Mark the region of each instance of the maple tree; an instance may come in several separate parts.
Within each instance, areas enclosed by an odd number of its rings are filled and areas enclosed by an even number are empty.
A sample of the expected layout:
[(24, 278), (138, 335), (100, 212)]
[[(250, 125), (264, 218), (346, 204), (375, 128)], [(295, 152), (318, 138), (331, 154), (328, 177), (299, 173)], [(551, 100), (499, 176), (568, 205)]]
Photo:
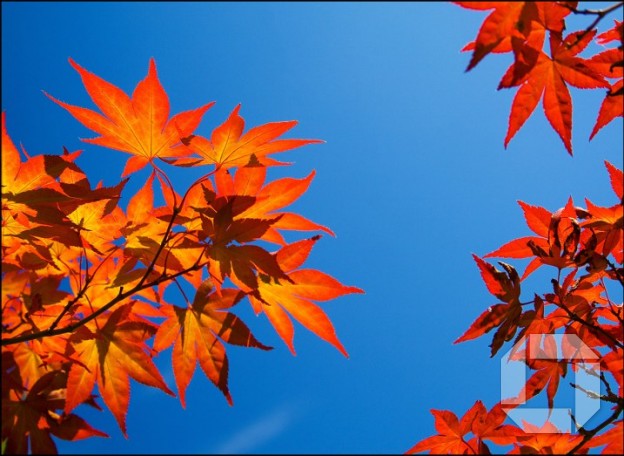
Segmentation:
[[(17, 149), (7, 131), (4, 111), (2, 120), (2, 453), (56, 453), (54, 438), (74, 440), (107, 435), (91, 426), (74, 412), (82, 403), (99, 409), (95, 387), (125, 436), (131, 379), (174, 396), (152, 359), (173, 345), (172, 364), (178, 396), (185, 407), (185, 393), (197, 365), (231, 404), (226, 344), (270, 350), (231, 309), (246, 299), (256, 314), (264, 313), (293, 354), (294, 319), (347, 356), (329, 318), (317, 303), (363, 290), (345, 285), (323, 272), (303, 267), (321, 232), (333, 234), (330, 229), (284, 209), (306, 192), (315, 173), (301, 179), (283, 178), (267, 183), (267, 168), (282, 164), (271, 155), (321, 141), (282, 138), (297, 122), (273, 122), (246, 130), (238, 105), (208, 139), (195, 133), (205, 113), (214, 103), (170, 116), (168, 95), (159, 81), (154, 60), (150, 60), (148, 74), (136, 87), (131, 96), (70, 60), (99, 112), (67, 103), (45, 94), (89, 129), (101, 135), (85, 142), (130, 154), (117, 186), (93, 185), (77, 163), (81, 151), (50, 155), (30, 155)], [(208, 169), (179, 194), (163, 169), (164, 165)], [(152, 168), (146, 180), (123, 208), (120, 198), (127, 182), (145, 167)], [(317, 232), (308, 238), (286, 243), (283, 231)], [(175, 305), (164, 293), (178, 292), (181, 300)], [(165, 204), (156, 205), (158, 188)], [(266, 250), (266, 242), (278, 246), (276, 251)], [(192, 300), (187, 297), (189, 286), (196, 291)]]
[[(473, 255), (487, 290), (500, 301), (487, 308), (454, 343), (468, 341), (494, 331), (490, 346), (492, 358), (508, 342), (514, 343), (508, 359), (523, 362), (532, 373), (515, 397), (503, 398), (489, 410), (479, 400), (460, 418), (449, 410), (432, 410), (437, 434), (416, 443), (407, 453), (429, 452), (433, 453), (488, 454), (495, 448), (512, 445), (510, 454), (582, 454), (601, 447), (601, 453), (623, 453), (624, 367), (624, 313), (620, 294), (624, 283), (624, 181), (622, 172), (605, 159), (606, 172), (615, 196), (612, 206), (600, 206), (585, 198), (585, 207), (576, 206), (571, 197), (563, 207), (553, 212), (545, 208), (519, 201), (526, 223), (533, 234), (513, 240), (482, 257)], [(596, 26), (608, 14), (623, 7), (622, 1), (600, 10), (578, 8), (578, 2), (454, 2), (459, 6), (474, 10), (492, 10), (483, 23), (474, 41), (462, 49), (473, 52), (467, 70), (471, 70), (489, 53), (513, 53), (513, 62), (501, 79), (499, 88), (518, 88), (513, 100), (504, 145), (508, 144), (542, 100), (546, 118), (563, 142), (568, 153), (572, 156), (572, 103), (568, 85), (583, 89), (604, 89), (606, 93), (589, 139), (606, 125), (623, 114), (624, 25), (618, 20), (608, 31), (598, 34)], [(577, 432), (562, 432), (550, 420), (556, 397), (568, 372), (581, 372), (599, 378), (600, 391), (590, 391), (577, 384), (570, 385), (611, 411), (593, 427), (571, 417)], [(509, 424), (508, 417), (519, 405), (543, 393), (546, 397), (548, 417), (541, 427), (528, 422)], [(523, 300), (521, 296), (523, 281), (541, 267), (555, 269), (548, 291)], [(565, 34), (566, 18), (572, 14), (595, 17), (586, 29)], [(529, 259), (522, 276), (511, 264), (500, 261), (501, 270), (484, 258)], [(586, 59), (578, 55), (592, 43), (612, 46)], [(570, 336), (559, 347), (556, 335)], [(547, 40), (550, 52), (543, 51)]]

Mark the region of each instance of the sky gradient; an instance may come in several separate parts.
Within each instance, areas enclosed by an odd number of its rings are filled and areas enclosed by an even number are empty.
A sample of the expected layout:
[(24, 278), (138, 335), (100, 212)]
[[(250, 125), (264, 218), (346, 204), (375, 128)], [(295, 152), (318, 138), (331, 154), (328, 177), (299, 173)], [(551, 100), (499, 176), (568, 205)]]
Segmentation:
[[(400, 453), (435, 432), (430, 409), (449, 409), (461, 415), (479, 398), (490, 408), (500, 397), (499, 357), (489, 359), (490, 336), (453, 346), (453, 342), (486, 307), (496, 303), (482, 282), (471, 253), (482, 256), (514, 238), (529, 235), (517, 199), (555, 211), (571, 196), (581, 205), (585, 196), (601, 206), (615, 204), (603, 160), (608, 160), (621, 169), (622, 121), (617, 119), (588, 141), (604, 92), (572, 90), (574, 158), (569, 156), (539, 106), (505, 151), (503, 144), (513, 91), (496, 91), (499, 79), (511, 61), (509, 56), (491, 55), (467, 74), (468, 54), (459, 50), (474, 38), (485, 15), (447, 3), (254, 3), (186, 2), (124, 3), (2, 2), (2, 106), (11, 138), (33, 154), (85, 149), (78, 162), (94, 183), (115, 184), (128, 155), (80, 142), (94, 135), (40, 91), (77, 106), (93, 106), (68, 58), (129, 93), (147, 73), (149, 58), (155, 57), (160, 81), (169, 95), (173, 113), (216, 101), (197, 131), (206, 137), (240, 102), (247, 127), (280, 120), (299, 120), (289, 137), (322, 139), (326, 142), (278, 155), (294, 165), (270, 171), (269, 177), (302, 177), (317, 171), (309, 191), (289, 209), (330, 228), (338, 235), (319, 240), (306, 265), (366, 291), (323, 304), (350, 356), (347, 360), (336, 350), (297, 324), (294, 332), (297, 355), (293, 357), (263, 315), (257, 318), (246, 303), (235, 310), (261, 342), (276, 348), (269, 352), (227, 346), (233, 408), (197, 369), (187, 393), (187, 408), (182, 410), (179, 400), (133, 382), (128, 418), (129, 440), (122, 436), (111, 414), (78, 410), (93, 426), (110, 434), (110, 439), (95, 438), (75, 443), (57, 442), (62, 453)], [(550, 276), (535, 274), (524, 284), (525, 293), (545, 291)], [(156, 359), (170, 387), (174, 387), (169, 349)], [(187, 171), (168, 168), (179, 190), (198, 176)], [(134, 175), (122, 194), (127, 198), (145, 181), (147, 169)], [(584, 21), (569, 22), (569, 31)], [(521, 270), (526, 262), (511, 262)]]

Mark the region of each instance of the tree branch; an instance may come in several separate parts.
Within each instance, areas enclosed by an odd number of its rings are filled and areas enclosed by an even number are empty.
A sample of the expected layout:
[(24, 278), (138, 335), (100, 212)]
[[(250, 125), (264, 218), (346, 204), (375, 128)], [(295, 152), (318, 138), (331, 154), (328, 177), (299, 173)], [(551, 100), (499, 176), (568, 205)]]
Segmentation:
[[(169, 239), (175, 218), (179, 213), (181, 209), (174, 206), (172, 215), (159, 247), (146, 271), (140, 280), (133, 288), (126, 292), (123, 292), (123, 287), (120, 287), (119, 294), (105, 305), (91, 314), (79, 321), (57, 329), (55, 326), (59, 322), (56, 322), (47, 330), (35, 332), (1, 340), (1, 346), (2, 346), (58, 335), (69, 333), (84, 325), (97, 317), (118, 303), (138, 292), (142, 290), (176, 278), (186, 273), (200, 269), (207, 263), (201, 263), (202, 254), (192, 266), (176, 273), (169, 275), (163, 275), (151, 282), (146, 284), (145, 282), (154, 269), (157, 260), (163, 250)], [(87, 289), (85, 282), (85, 287), (78, 293), (81, 297)], [(70, 302), (72, 305), (79, 299), (79, 295)]]
[(152, 287), (166, 281), (172, 280), (189, 272), (198, 270), (205, 266), (208, 262), (200, 263), (196, 262), (195, 264), (183, 270), (170, 275), (162, 276), (148, 283), (138, 284), (128, 291), (123, 292), (123, 287), (120, 287), (120, 293), (105, 305), (91, 314), (79, 321), (57, 329), (50, 329), (34, 333), (27, 334), (1, 340), (1, 346), (5, 346), (9, 345), (47, 337), (60, 335), (70, 333), (89, 322), (108, 310), (116, 304), (144, 289)]
[(581, 427), (579, 431), (583, 434), (583, 438), (581, 442), (580, 442), (566, 454), (576, 454), (580, 448), (581, 448), (599, 432), (605, 427), (616, 420), (624, 408), (624, 401), (620, 399), (620, 402), (614, 412), (608, 418), (595, 428), (592, 430), (588, 431)]
[[(591, 322), (581, 318), (570, 310), (564, 303), (563, 298), (558, 291), (557, 295), (559, 299), (559, 303), (555, 302), (553, 303), (565, 311), (571, 320), (573, 320), (586, 326), (592, 330), (601, 334), (607, 338), (616, 346), (624, 350), (624, 344), (616, 339), (612, 335), (605, 331), (602, 327), (598, 326)], [(554, 278), (552, 282), (556, 282)]]
[(594, 10), (588, 9), (580, 10), (574, 7), (572, 7), (565, 2), (561, 2), (560, 5), (565, 7), (569, 9), (573, 14), (586, 15), (593, 15), (597, 16), (595, 20), (578, 36), (574, 43), (568, 47), (573, 47), (579, 42), (589, 33), (595, 28), (602, 19), (610, 13), (623, 6), (624, 2), (619, 2), (612, 5), (602, 10)]

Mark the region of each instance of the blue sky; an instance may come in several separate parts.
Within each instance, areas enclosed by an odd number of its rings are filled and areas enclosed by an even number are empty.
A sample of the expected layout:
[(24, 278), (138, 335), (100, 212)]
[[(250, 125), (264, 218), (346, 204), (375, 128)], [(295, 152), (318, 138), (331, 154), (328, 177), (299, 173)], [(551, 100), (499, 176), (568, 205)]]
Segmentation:
[[(484, 255), (513, 238), (529, 235), (517, 199), (555, 211), (572, 195), (580, 204), (585, 195), (598, 205), (615, 204), (603, 163), (605, 158), (621, 168), (622, 122), (619, 118), (588, 142), (603, 92), (573, 90), (574, 158), (570, 158), (539, 107), (507, 149), (502, 148), (513, 91), (495, 91), (500, 78), (510, 62), (510, 56), (489, 56), (468, 74), (464, 72), (470, 56), (458, 51), (474, 38), (485, 15), (445, 3), (204, 3), (198, 2), (124, 3), (2, 2), (2, 109), (6, 112), (9, 135), (33, 154), (85, 149), (79, 163), (97, 181), (110, 185), (118, 180), (128, 155), (79, 142), (94, 135), (42, 94), (41, 89), (70, 104), (92, 106), (76, 72), (68, 65), (68, 58), (130, 93), (147, 72), (149, 57), (155, 57), (160, 81), (169, 95), (173, 113), (216, 101), (197, 131), (207, 136), (239, 102), (248, 127), (278, 120), (299, 120), (290, 137), (323, 139), (326, 144), (314, 145), (280, 155), (295, 165), (272, 171), (272, 176), (305, 177), (313, 168), (317, 174), (309, 190), (291, 209), (332, 229), (338, 237), (323, 236), (306, 265), (325, 271), (346, 284), (363, 288), (367, 294), (344, 297), (323, 305), (351, 357), (347, 358), (297, 324), (295, 335), (296, 357), (292, 356), (263, 316), (256, 317), (245, 303), (236, 310), (263, 343), (276, 347), (271, 353), (228, 347), (233, 408), (198, 370), (187, 392), (187, 409), (183, 410), (178, 399), (134, 383), (128, 416), (129, 440), (122, 437), (111, 414), (80, 410), (92, 425), (112, 435), (110, 439), (91, 439), (76, 443), (59, 442), (60, 452), (151, 453), (400, 453), (434, 432), (431, 408), (452, 410), (461, 415), (479, 398), (490, 408), (500, 397), (499, 359), (489, 360), (489, 337), (457, 345), (451, 344), (486, 307), (496, 302), (483, 285), (470, 253)], [(546, 289), (550, 276), (536, 275), (525, 283), (525, 295)], [(171, 388), (170, 351), (159, 356), (158, 364)], [(179, 190), (196, 178), (174, 169), (171, 173)], [(139, 172), (125, 188), (126, 197), (143, 182), (147, 174)]]

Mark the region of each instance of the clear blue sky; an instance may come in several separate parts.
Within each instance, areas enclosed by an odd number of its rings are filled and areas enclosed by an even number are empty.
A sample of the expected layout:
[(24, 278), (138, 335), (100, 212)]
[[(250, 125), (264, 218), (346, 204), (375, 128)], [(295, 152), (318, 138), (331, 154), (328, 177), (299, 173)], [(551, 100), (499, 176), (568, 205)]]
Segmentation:
[[(490, 56), (469, 73), (463, 73), (470, 57), (458, 51), (474, 38), (485, 15), (445, 3), (107, 3), (2, 3), (2, 109), (6, 111), (9, 134), (32, 154), (86, 149), (78, 164), (108, 185), (117, 181), (128, 155), (79, 142), (94, 135), (42, 94), (41, 89), (73, 105), (92, 106), (76, 72), (68, 65), (67, 57), (130, 93), (147, 72), (149, 57), (155, 57), (160, 80), (169, 94), (173, 113), (216, 101), (197, 131), (207, 136), (239, 102), (248, 126), (279, 120), (299, 120), (290, 137), (323, 139), (327, 142), (280, 155), (295, 165), (272, 173), (304, 178), (313, 168), (318, 172), (309, 191), (291, 209), (334, 230), (338, 238), (322, 237), (307, 265), (328, 272), (346, 284), (364, 288), (367, 294), (344, 297), (323, 305), (351, 357), (347, 358), (297, 324), (295, 335), (296, 358), (292, 356), (262, 315), (256, 318), (245, 303), (236, 310), (263, 343), (276, 347), (272, 352), (228, 347), (233, 408), (198, 370), (187, 392), (187, 408), (182, 410), (179, 400), (133, 382), (128, 418), (129, 440), (123, 439), (110, 412), (81, 411), (91, 424), (112, 436), (58, 445), (61, 452), (150, 453), (354, 453), (403, 452), (435, 431), (429, 409), (450, 409), (461, 415), (479, 398), (490, 408), (500, 397), (498, 359), (489, 359), (489, 337), (457, 345), (451, 344), (487, 306), (496, 302), (483, 285), (470, 253), (483, 255), (515, 237), (529, 235), (517, 199), (556, 211), (571, 194), (580, 205), (585, 195), (597, 204), (614, 205), (603, 159), (622, 167), (622, 122), (619, 118), (587, 142), (604, 92), (573, 90), (575, 158), (570, 158), (539, 107), (505, 152), (503, 143), (513, 91), (495, 91), (499, 80), (510, 61), (510, 56)], [(549, 277), (537, 275), (527, 283), (524, 296), (546, 291)], [(170, 351), (157, 358), (171, 388)], [(125, 189), (127, 197), (146, 175), (139, 172)], [(180, 172), (173, 172), (179, 189), (193, 180)]]

